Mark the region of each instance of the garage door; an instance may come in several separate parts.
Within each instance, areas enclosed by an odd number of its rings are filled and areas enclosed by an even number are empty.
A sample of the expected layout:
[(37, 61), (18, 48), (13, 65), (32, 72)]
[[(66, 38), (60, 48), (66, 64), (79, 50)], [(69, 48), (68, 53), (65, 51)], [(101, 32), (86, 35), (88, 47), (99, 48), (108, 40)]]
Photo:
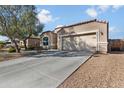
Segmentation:
[(92, 34), (83, 35), (73, 36), (67, 36), (62, 38), (62, 50), (71, 50), (69, 51), (76, 50), (85, 50), (92, 51), (96, 51), (97, 44), (96, 33), (92, 33)]

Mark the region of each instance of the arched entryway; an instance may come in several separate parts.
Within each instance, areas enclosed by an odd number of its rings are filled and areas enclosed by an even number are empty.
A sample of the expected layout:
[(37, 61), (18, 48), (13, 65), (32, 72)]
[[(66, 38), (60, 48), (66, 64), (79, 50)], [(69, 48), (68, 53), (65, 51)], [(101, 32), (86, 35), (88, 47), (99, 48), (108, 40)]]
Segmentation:
[(43, 37), (43, 44), (44, 46), (48, 46), (49, 44), (48, 45), (49, 41), (48, 43), (48, 37)]

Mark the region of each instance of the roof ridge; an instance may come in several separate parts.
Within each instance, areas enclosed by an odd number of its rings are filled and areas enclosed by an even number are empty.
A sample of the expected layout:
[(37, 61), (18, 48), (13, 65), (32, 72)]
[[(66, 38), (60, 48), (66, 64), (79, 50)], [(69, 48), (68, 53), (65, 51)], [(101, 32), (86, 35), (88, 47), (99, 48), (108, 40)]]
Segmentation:
[(90, 20), (83, 21), (81, 22), (68, 25), (67, 25), (60, 27), (54, 29), (56, 29), (60, 28), (69, 27), (82, 24), (86, 24), (92, 22), (107, 23), (109, 23), (105, 20), (94, 19), (90, 19)]

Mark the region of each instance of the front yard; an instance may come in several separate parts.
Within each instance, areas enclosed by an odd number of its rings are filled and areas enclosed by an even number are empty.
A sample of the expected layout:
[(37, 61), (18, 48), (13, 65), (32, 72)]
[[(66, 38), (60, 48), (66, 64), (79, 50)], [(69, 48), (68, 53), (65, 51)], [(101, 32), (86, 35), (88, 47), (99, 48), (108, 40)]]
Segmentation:
[(0, 62), (3, 61), (13, 59), (23, 56), (21, 54), (17, 53), (12, 53), (0, 52)]
[(8, 53), (7, 50), (0, 50), (0, 62), (3, 61), (4, 61), (17, 58), (22, 57), (34, 55), (38, 54), (39, 53), (35, 50), (25, 51), (24, 50), (20, 52), (22, 53)]
[(114, 54), (109, 54), (105, 55), (101, 54), (97, 54), (95, 55), (85, 63), (76, 71), (68, 78), (58, 87), (62, 88), (91, 88), (96, 87), (100, 88), (113, 87), (117, 88), (120, 87), (124, 87), (124, 53), (112, 53)]

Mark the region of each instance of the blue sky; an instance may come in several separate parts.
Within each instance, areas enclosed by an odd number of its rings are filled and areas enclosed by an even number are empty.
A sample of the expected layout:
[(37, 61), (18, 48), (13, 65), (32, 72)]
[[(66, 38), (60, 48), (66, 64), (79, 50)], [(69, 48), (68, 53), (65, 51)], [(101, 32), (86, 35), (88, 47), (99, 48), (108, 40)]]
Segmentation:
[[(41, 6), (36, 6), (37, 8), (38, 13), (38, 17), (41, 23), (44, 23), (45, 25), (44, 31), (50, 30), (54, 30), (54, 28), (60, 25), (67, 25), (80, 22), (83, 21), (96, 18), (101, 20), (105, 20), (109, 21), (109, 38), (124, 38), (124, 20), (123, 22), (124, 14), (124, 7), (122, 6), (115, 5), (107, 6), (109, 5), (101, 6), (90, 6), (80, 5), (82, 6), (76, 5), (67, 5), (69, 6), (63, 5), (51, 5), (45, 6), (47, 5), (43, 5)], [(3, 40), (3, 37), (0, 37), (0, 40)]]

